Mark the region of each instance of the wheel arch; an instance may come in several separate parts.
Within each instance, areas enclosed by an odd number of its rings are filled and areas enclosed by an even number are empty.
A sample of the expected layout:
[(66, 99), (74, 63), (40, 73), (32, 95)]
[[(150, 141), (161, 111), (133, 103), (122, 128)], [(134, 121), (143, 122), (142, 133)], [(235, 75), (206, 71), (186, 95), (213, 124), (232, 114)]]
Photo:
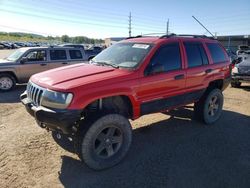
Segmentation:
[(88, 112), (92, 111), (101, 110), (108, 112), (115, 112), (123, 115), (128, 118), (133, 118), (134, 114), (133, 101), (133, 97), (131, 100), (131, 96), (123, 95), (112, 95), (114, 96), (109, 96), (101, 97), (92, 101), (88, 103), (84, 109), (84, 111), (88, 111)]
[(224, 85), (223, 79), (218, 79), (216, 80), (215, 80), (209, 83), (207, 90), (211, 91), (209, 90), (216, 88), (217, 88), (221, 90), (223, 89), (223, 83)]
[(18, 83), (18, 79), (16, 75), (13, 71), (2, 71), (4, 72), (0, 72), (0, 76), (2, 74), (9, 74), (10, 75), (15, 79), (16, 83)]

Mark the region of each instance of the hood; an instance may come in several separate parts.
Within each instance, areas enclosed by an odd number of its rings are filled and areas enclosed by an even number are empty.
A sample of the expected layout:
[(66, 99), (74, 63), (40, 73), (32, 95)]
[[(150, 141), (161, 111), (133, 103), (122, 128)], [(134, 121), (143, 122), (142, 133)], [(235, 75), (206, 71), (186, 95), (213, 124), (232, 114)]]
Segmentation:
[(64, 90), (72, 88), (86, 84), (91, 83), (102, 80), (106, 78), (109, 78), (114, 77), (118, 75), (124, 74), (124, 70), (121, 70), (110, 67), (104, 66), (98, 66), (90, 64), (78, 64), (74, 65), (68, 66), (62, 68), (58, 68), (36, 74), (31, 77), (31, 81), (43, 87), (48, 88), (54, 89)]
[(11, 61), (10, 61), (6, 59), (0, 59), (0, 66), (4, 66), (13, 65), (16, 63)]

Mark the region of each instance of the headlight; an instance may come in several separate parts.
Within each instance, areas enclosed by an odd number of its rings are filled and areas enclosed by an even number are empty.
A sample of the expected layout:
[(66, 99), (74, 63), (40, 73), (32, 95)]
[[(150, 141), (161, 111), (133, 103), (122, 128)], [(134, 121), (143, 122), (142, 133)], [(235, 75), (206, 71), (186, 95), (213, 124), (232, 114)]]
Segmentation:
[(235, 66), (232, 70), (232, 73), (235, 74), (239, 73), (238, 70), (239, 69)]
[(46, 90), (42, 97), (41, 104), (43, 106), (54, 108), (60, 109), (64, 109), (68, 107), (68, 106), (71, 102), (73, 98), (73, 94), (71, 93), (66, 93), (58, 92), (50, 90)]

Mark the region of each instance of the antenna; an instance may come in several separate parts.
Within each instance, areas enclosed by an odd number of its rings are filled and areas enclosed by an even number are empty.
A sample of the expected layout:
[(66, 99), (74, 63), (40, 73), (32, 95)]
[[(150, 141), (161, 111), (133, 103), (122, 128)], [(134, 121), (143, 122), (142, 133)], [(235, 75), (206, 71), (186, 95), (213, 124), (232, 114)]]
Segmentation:
[(210, 33), (210, 34), (214, 39), (214, 35), (201, 23), (196, 17), (192, 16), (205, 30), (209, 33)]

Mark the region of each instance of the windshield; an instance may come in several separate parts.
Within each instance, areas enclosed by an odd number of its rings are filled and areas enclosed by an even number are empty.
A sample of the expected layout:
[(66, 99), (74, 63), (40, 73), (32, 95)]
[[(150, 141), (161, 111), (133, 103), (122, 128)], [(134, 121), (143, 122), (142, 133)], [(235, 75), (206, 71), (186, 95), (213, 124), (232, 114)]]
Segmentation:
[(95, 57), (92, 60), (92, 62), (99, 64), (115, 66), (118, 67), (131, 68), (135, 67), (141, 62), (151, 49), (152, 45), (148, 44), (138, 43), (117, 43), (103, 51)]
[(21, 57), (24, 53), (26, 50), (24, 49), (21, 49), (17, 50), (8, 57), (6, 59), (10, 61), (15, 61)]

